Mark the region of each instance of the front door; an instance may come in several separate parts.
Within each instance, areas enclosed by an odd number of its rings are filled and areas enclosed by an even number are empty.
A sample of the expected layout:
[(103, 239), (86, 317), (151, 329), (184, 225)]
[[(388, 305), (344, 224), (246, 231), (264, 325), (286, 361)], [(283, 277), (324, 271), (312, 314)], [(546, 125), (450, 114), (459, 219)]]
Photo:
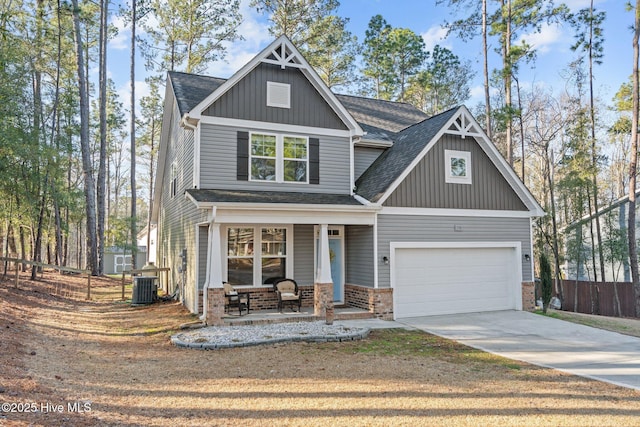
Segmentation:
[[(334, 303), (342, 304), (344, 301), (344, 241), (343, 237), (344, 233), (344, 226), (329, 226), (328, 231), (331, 273), (333, 284), (333, 295)], [(319, 227), (316, 226), (315, 233), (315, 258), (316, 262), (314, 266), (314, 272), (317, 267), (317, 263), (319, 248)]]

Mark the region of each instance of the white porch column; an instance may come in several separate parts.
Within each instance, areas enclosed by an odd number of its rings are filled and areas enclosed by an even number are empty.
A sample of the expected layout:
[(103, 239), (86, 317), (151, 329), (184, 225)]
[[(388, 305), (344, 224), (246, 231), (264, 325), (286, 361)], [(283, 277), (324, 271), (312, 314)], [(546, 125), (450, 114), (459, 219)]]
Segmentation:
[(206, 277), (203, 289), (203, 313), (200, 320), (207, 320), (209, 308), (209, 302), (208, 289), (219, 288), (223, 288), (222, 269), (222, 258), (221, 243), (220, 224), (213, 222), (209, 223), (206, 273)]
[(333, 322), (333, 280), (331, 274), (330, 256), (328, 232), (328, 224), (321, 224), (319, 228), (319, 243), (317, 265), (317, 269), (315, 277), (314, 290), (314, 315), (326, 318), (328, 323)]
[(207, 263), (210, 268), (210, 272), (207, 272), (208, 284), (210, 288), (223, 288), (222, 267), (222, 259), (221, 240), (220, 223), (211, 223), (209, 227), (209, 232), (210, 242), (209, 246), (210, 258)]
[(319, 234), (319, 250), (315, 283), (333, 283), (331, 272), (329, 244), (328, 231), (328, 224), (321, 224)]

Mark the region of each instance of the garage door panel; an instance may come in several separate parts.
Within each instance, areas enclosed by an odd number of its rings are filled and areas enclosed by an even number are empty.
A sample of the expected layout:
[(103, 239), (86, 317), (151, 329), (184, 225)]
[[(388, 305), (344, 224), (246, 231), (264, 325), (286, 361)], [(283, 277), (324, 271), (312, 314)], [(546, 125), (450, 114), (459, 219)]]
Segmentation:
[(396, 309), (396, 317), (403, 317), (510, 309), (515, 309), (513, 289), (516, 278), (514, 266), (515, 261), (515, 248), (396, 248), (394, 263), (395, 280), (394, 298)]

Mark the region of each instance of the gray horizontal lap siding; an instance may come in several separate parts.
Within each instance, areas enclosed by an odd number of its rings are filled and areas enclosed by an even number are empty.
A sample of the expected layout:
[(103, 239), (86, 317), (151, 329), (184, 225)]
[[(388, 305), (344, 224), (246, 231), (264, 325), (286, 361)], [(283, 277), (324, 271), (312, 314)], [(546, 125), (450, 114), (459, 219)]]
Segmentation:
[(352, 284), (371, 287), (374, 287), (374, 246), (373, 227), (369, 226), (345, 226), (346, 265), (346, 282)]
[[(444, 135), (407, 176), (384, 203), (385, 206), (402, 207), (467, 209), (494, 210), (513, 210), (522, 211), (527, 210), (521, 200), (474, 139), (470, 138), (463, 139), (459, 136), (449, 135)], [(467, 151), (471, 153), (472, 184), (454, 184), (445, 182), (445, 150)]]
[[(261, 64), (231, 88), (212, 105), (204, 111), (203, 115), (247, 120), (315, 127), (347, 130), (346, 126), (302, 73), (299, 69), (289, 68), (283, 70), (277, 66), (269, 64)], [(291, 108), (267, 107), (267, 85), (267, 81), (290, 84)]]
[(362, 174), (384, 151), (384, 149), (365, 147), (356, 147), (354, 150), (354, 178), (357, 180)]
[(198, 289), (203, 289), (206, 278), (206, 268), (208, 253), (208, 226), (199, 226), (198, 229), (199, 236), (197, 253), (198, 261), (198, 280), (197, 278), (198, 285)]
[[(158, 232), (159, 265), (171, 268), (170, 281), (171, 288), (181, 282), (182, 294), (187, 307), (192, 311), (196, 311), (196, 282), (198, 274), (195, 270), (196, 265), (195, 260), (198, 255), (196, 244), (196, 223), (206, 221), (206, 213), (197, 210), (193, 203), (185, 199), (184, 193), (187, 188), (191, 188), (193, 181), (193, 165), (194, 135), (193, 131), (184, 129), (179, 126), (179, 116), (176, 109), (173, 114), (172, 127), (168, 149), (162, 190)], [(176, 159), (178, 174), (176, 195), (172, 197), (170, 191), (170, 167)], [(187, 269), (184, 275), (178, 273), (178, 267), (181, 262), (179, 255), (183, 248), (187, 248)]]
[(314, 225), (294, 225), (294, 280), (300, 285), (310, 285), (314, 283)]
[[(522, 254), (530, 254), (531, 248), (530, 219), (526, 218), (456, 217), (399, 215), (378, 215), (378, 257), (390, 256), (390, 242), (508, 242), (517, 241), (521, 242)], [(379, 287), (390, 287), (390, 266), (380, 264), (379, 269)], [(531, 262), (522, 261), (523, 281), (532, 281)], [(454, 226), (458, 227), (462, 231), (454, 231)]]
[(318, 185), (310, 184), (262, 182), (244, 181), (237, 180), (237, 134), (238, 130), (261, 132), (257, 129), (240, 129), (218, 125), (202, 124), (201, 133), (200, 178), (200, 189), (215, 189), (271, 191), (309, 192), (320, 193), (350, 194), (349, 175), (350, 167), (349, 162), (350, 154), (348, 138), (311, 135), (306, 136), (319, 138), (320, 144), (320, 181)]

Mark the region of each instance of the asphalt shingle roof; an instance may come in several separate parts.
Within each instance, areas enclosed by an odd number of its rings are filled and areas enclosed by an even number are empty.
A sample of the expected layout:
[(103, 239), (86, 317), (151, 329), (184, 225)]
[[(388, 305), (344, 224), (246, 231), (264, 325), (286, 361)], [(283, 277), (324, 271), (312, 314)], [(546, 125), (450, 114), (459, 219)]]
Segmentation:
[(240, 190), (199, 189), (190, 189), (186, 192), (193, 197), (197, 202), (222, 203), (270, 203), (293, 204), (311, 204), (334, 205), (363, 206), (355, 198), (347, 194), (335, 194), (313, 193), (264, 191)]
[(413, 161), (453, 115), (457, 112), (459, 108), (454, 108), (409, 127), (396, 134), (394, 145), (386, 150), (360, 177), (356, 182), (357, 194), (372, 202), (376, 202), (396, 179), (408, 168)]
[(226, 79), (217, 78), (213, 77), (170, 71), (169, 74), (174, 90), (180, 114), (182, 115), (190, 111), (226, 81)]
[(338, 99), (365, 131), (369, 133), (376, 133), (382, 130), (392, 135), (406, 128), (427, 118), (426, 114), (411, 104), (346, 95), (335, 95)]

